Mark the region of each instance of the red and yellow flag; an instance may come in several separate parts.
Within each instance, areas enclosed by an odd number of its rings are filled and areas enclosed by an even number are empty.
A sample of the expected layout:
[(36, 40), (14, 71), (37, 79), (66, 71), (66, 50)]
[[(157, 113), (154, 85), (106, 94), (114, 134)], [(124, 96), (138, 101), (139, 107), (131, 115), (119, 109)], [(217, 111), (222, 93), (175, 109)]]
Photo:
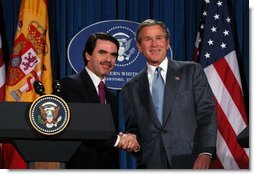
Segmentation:
[[(4, 99), (4, 92), (5, 78), (6, 74), (5, 73), (5, 63), (2, 51), (2, 45), (1, 32), (0, 34), (0, 101), (3, 101)], [(2, 143), (0, 143), (0, 169), (4, 168), (3, 167), (3, 162), (2, 147)]]
[(5, 63), (2, 51), (2, 45), (1, 32), (0, 34), (0, 101), (3, 101), (4, 99), (4, 94), (5, 78), (6, 74), (5, 73)]
[[(8, 68), (6, 81), (5, 92), (5, 101), (27, 102), (31, 102), (35, 100), (38, 96), (35, 92), (33, 88), (33, 82), (36, 80), (40, 80), (44, 85), (45, 89), (45, 93), (51, 93), (52, 89), (52, 75), (51, 68), (50, 51), (49, 32), (48, 19), (47, 4), (47, 0), (22, 0), (21, 3), (19, 16), (15, 38), (12, 52)], [(5, 168), (26, 168), (26, 164), (14, 147), (6, 144), (4, 144), (4, 156)]]

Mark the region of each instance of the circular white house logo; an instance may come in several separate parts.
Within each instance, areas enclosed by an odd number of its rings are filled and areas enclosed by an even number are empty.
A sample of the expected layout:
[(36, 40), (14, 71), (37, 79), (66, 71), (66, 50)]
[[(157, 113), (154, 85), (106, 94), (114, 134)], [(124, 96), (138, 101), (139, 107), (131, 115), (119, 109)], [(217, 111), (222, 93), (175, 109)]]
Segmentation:
[(103, 32), (108, 33), (115, 37), (119, 41), (120, 47), (118, 52), (118, 56), (115, 67), (106, 78), (106, 83), (109, 88), (114, 89), (121, 89), (124, 84), (130, 79), (138, 73), (146, 66), (146, 62), (144, 57), (138, 50), (136, 46), (135, 33), (139, 23), (131, 21), (123, 20), (108, 20), (106, 21), (102, 21), (91, 25), (83, 29), (73, 37), (68, 47), (68, 56), (69, 62), (73, 69), (77, 73), (83, 70), (84, 66), (83, 59), (82, 54), (83, 56), (83, 51), (87, 38), (92, 34), (98, 32)]
[(33, 102), (30, 108), (29, 114), (29, 118), (30, 122), (34, 129), (41, 133), (45, 135), (54, 135), (59, 133), (63, 131), (68, 124), (70, 119), (70, 112), (68, 106), (64, 100), (59, 97), (55, 95), (43, 95), (37, 99)]

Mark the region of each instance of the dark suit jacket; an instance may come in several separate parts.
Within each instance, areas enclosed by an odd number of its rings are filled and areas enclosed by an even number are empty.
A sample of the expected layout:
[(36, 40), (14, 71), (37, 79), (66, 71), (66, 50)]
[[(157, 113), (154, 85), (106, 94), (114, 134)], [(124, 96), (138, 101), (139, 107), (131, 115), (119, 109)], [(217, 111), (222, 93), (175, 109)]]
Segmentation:
[[(67, 168), (85, 168), (96, 169), (100, 168), (104, 169), (109, 168), (118, 168), (118, 153), (117, 148), (113, 147), (117, 137), (116, 133), (111, 139), (106, 141), (102, 141), (88, 140), (83, 142), (70, 161), (66, 165)], [(68, 102), (96, 103), (99, 103), (99, 97), (92, 81), (85, 68), (81, 73), (73, 75), (69, 77), (65, 77), (65, 78), (61, 80), (62, 91), (63, 99)], [(114, 122), (117, 134), (117, 127), (118, 123), (117, 116), (117, 97), (108, 89), (106, 89), (106, 101), (110, 104)]]
[(204, 72), (201, 65), (189, 62), (184, 62), (169, 60), (168, 65), (164, 98), (163, 124), (162, 126), (157, 118), (149, 88), (146, 68), (140, 73), (128, 82), (122, 89), (124, 110), (126, 121), (126, 128), (127, 132), (131, 132), (137, 135), (141, 148), (138, 157), (139, 168), (167, 168), (168, 163), (171, 168), (192, 168), (195, 160), (200, 152), (209, 152), (215, 156), (217, 127), (216, 118), (216, 107), (213, 95)]

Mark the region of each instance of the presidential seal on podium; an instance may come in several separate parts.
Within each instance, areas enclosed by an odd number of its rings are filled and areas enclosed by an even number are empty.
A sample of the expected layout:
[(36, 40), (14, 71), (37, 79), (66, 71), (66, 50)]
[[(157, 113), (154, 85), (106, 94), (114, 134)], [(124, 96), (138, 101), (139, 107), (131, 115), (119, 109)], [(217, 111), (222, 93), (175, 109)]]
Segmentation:
[(29, 115), (29, 119), (31, 124), (35, 130), (42, 134), (47, 135), (53, 135), (58, 134), (64, 130), (68, 124), (70, 120), (70, 113), (69, 108), (66, 102), (61, 98), (55, 95), (50, 94), (48, 95), (44, 95), (36, 99), (32, 104), (30, 108)]

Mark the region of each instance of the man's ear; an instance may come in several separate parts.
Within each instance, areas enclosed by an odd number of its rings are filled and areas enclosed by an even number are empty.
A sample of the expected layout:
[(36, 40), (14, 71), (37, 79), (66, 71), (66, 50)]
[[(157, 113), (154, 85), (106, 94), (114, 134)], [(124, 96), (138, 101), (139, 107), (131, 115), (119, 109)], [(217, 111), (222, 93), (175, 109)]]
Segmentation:
[(136, 45), (138, 49), (139, 52), (142, 52), (142, 49), (139, 43), (136, 44)]
[(87, 60), (87, 61), (91, 60), (91, 55), (89, 55), (86, 51), (85, 56)]
[(167, 49), (171, 48), (170, 47), (170, 42), (168, 38), (167, 43)]

